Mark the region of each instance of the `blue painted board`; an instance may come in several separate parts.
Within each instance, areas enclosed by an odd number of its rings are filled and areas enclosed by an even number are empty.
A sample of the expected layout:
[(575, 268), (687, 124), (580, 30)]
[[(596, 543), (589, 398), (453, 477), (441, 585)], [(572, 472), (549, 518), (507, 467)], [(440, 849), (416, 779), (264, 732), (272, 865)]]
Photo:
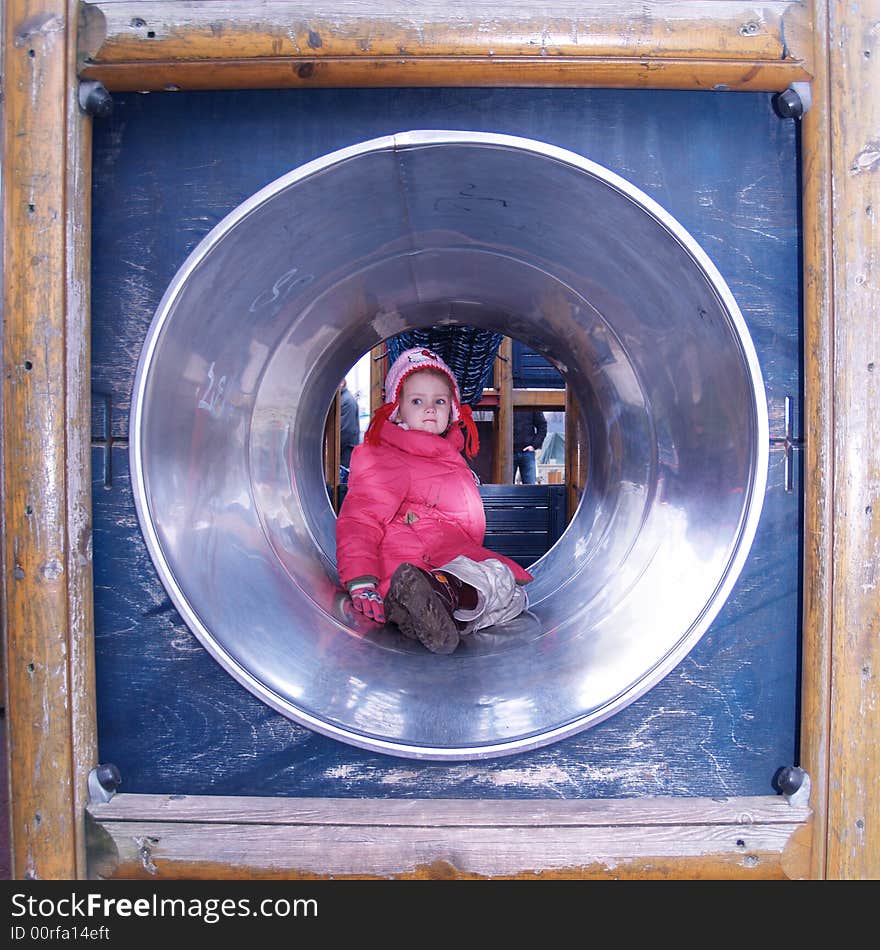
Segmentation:
[(519, 340), (513, 340), (511, 358), (513, 384), (515, 388), (532, 388), (565, 389), (565, 381), (561, 374), (548, 359), (528, 347)]
[(801, 354), (797, 142), (795, 125), (777, 118), (763, 94), (584, 90), (394, 89), (135, 94), (116, 96), (113, 118), (95, 124), (93, 183), (93, 463), (97, 694), (100, 757), (121, 767), (125, 792), (397, 797), (576, 798), (651, 795), (748, 795), (769, 793), (776, 768), (796, 761), (801, 520), (798, 449), (794, 453), (792, 490), (786, 490), (784, 448), (772, 447), (769, 488), (755, 546), (734, 591), (709, 631), (686, 659), (654, 689), (607, 722), (536, 752), (486, 762), (426, 764), (368, 753), (310, 732), (272, 711), (236, 683), (200, 646), (170, 604), (143, 545), (131, 496), (127, 452), (129, 398), (140, 347), (164, 290), (192, 248), (225, 214), (261, 187), (305, 161), (351, 143), (409, 128), (479, 129), (534, 137), (578, 152), (629, 179), (671, 212), (703, 246), (731, 287), (755, 341), (769, 397), (772, 435), (783, 437), (785, 397), (792, 398), (796, 436), (800, 430)]

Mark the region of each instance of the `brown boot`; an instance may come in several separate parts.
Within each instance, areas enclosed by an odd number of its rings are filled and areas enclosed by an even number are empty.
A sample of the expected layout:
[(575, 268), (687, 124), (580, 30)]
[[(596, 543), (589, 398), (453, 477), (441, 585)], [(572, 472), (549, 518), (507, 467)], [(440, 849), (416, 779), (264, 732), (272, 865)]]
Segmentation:
[(458, 607), (461, 594), (460, 587), (468, 587), (457, 580), (440, 572), (429, 572), (409, 563), (403, 563), (395, 570), (385, 602), (388, 620), (397, 625), (405, 636), (418, 640), (431, 652), (442, 654), (452, 653), (458, 646), (460, 637), (459, 624), (453, 617), (453, 611)]

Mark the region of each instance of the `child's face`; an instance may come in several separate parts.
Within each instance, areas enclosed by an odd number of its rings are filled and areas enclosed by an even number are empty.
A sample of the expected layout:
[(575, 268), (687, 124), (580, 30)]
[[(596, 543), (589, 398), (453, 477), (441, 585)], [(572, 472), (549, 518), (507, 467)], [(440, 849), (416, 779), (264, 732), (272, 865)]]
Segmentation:
[(439, 435), (444, 434), (449, 424), (451, 412), (451, 388), (443, 376), (430, 372), (417, 372), (405, 379), (398, 409), (398, 417), (409, 429), (432, 432)]

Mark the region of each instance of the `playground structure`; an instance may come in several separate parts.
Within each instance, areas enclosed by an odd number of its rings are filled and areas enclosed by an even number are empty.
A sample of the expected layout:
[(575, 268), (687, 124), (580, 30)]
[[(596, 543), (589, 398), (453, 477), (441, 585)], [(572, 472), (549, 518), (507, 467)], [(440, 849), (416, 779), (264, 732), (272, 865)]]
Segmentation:
[[(466, 876), (592, 875), (870, 877), (878, 875), (880, 841), (868, 818), (876, 776), (876, 667), (877, 420), (869, 408), (876, 400), (876, 289), (866, 276), (877, 253), (870, 225), (876, 206), (877, 57), (869, 56), (876, 5), (775, 4), (757, 10), (745, 4), (686, 3), (669, 24), (660, 3), (634, 13), (569, 14), (564, 26), (532, 22), (528, 13), (488, 34), (468, 32), (454, 12), (423, 41), (402, 15), (371, 24), (360, 18), (330, 23), (292, 3), (266, 3), (256, 19), (249, 4), (228, 4), (221, 32), (209, 4), (190, 4), (184, 18), (171, 3), (32, 4), (10, 0), (6, 9), (4, 211), (4, 597), (14, 875), (83, 878), (90, 868), (85, 826), (98, 824), (117, 844), (114, 859), (92, 848), (91, 868), (121, 876), (156, 873), (174, 876), (324, 874), (430, 876), (432, 867)], [(784, 94), (783, 107), (802, 110), (806, 451), (800, 761), (809, 783), (788, 785), (783, 796), (713, 803), (705, 800), (469, 804), (467, 815), (453, 802), (218, 801), (118, 794), (103, 802), (98, 782), (91, 641), (90, 495), (87, 421), (89, 400), (89, 113), (100, 108), (102, 89), (263, 88), (285, 85), (451, 84), (561, 85), (764, 90)], [(424, 842), (417, 862), (394, 842), (365, 858), (345, 842), (350, 831), (403, 823)], [(252, 863), (230, 859), (222, 841), (249, 827)], [(168, 843), (145, 864), (132, 844), (134, 829)], [(749, 862), (736, 835), (718, 833), (741, 823), (749, 820)], [(506, 826), (531, 824), (530, 841), (513, 847)], [(285, 842), (259, 866), (260, 840)], [(291, 22), (302, 39), (298, 50), (284, 50)], [(467, 861), (461, 861), (463, 825), (470, 824)], [(335, 864), (320, 864), (332, 843)], [(224, 835), (203, 832), (220, 822)], [(544, 37), (534, 48), (522, 36)], [(569, 37), (590, 35), (588, 47)]]

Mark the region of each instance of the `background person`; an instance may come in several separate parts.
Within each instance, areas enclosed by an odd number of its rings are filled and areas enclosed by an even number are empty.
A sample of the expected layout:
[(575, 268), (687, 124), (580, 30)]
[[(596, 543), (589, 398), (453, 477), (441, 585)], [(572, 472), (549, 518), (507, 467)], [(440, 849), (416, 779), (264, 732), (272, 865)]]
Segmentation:
[(347, 387), (347, 381), (343, 378), (340, 388), (340, 484), (347, 484), (351, 462), (351, 456), (353, 448), (360, 443), (359, 406), (356, 398)]
[(515, 483), (518, 470), (522, 484), (537, 484), (536, 458), (547, 434), (547, 423), (543, 411), (519, 410), (514, 412), (513, 437), (513, 479)]

